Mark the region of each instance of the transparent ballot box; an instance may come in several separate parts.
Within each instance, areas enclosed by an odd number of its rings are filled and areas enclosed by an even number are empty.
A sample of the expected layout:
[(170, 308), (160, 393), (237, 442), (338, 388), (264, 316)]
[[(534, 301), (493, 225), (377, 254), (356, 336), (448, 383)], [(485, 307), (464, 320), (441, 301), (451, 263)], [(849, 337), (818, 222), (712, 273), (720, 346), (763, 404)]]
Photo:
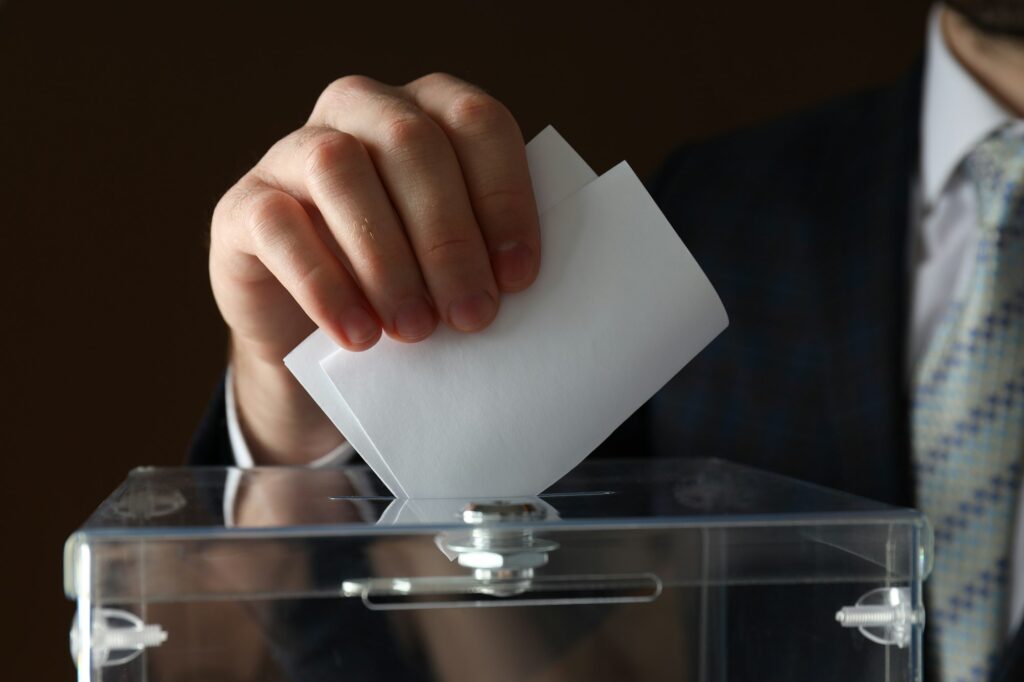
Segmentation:
[(587, 461), (538, 498), (394, 500), (366, 468), (137, 468), (65, 544), (65, 591), (78, 605), (70, 639), (80, 681), (242, 680), (315, 682), (345, 680), (680, 680), (710, 682), (753, 680), (921, 680), (922, 586), (931, 558), (931, 530), (921, 514), (717, 460)]

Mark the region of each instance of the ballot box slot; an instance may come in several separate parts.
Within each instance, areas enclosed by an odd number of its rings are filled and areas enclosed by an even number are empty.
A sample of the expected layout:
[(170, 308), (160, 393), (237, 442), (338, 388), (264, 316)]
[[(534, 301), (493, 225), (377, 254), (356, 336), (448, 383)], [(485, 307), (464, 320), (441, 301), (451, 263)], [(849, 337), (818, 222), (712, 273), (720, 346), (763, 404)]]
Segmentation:
[(526, 581), (515, 576), (505, 577), (497, 575), (485, 580), (472, 576), (454, 576), (399, 578), (373, 578), (345, 581), (342, 587), (342, 596), (352, 598), (360, 598), (370, 610), (395, 610), (474, 607), (581, 605), (652, 602), (662, 593), (662, 581), (654, 574), (626, 575), (535, 576)]
[[(617, 494), (612, 490), (599, 490), (595, 491), (575, 491), (544, 493), (538, 496), (541, 499), (553, 499), (588, 498), (601, 497)], [(373, 496), (352, 494), (354, 495), (329, 495), (327, 499), (331, 501), (367, 501), (390, 502), (396, 499), (393, 495), (381, 495)]]
[(470, 575), (406, 578), (372, 579), (344, 582), (341, 593), (346, 596), (359, 596), (368, 608), (378, 610), (482, 606), (595, 604), (650, 601), (657, 598), (662, 588), (660, 579), (652, 573), (625, 575), (539, 575), (535, 572), (547, 565), (550, 553), (557, 551), (560, 544), (537, 534), (534, 528), (516, 525), (525, 522), (540, 523), (549, 518), (552, 509), (534, 499), (473, 501), (464, 506), (461, 516), (467, 527), (465, 531), (443, 532), (435, 536), (435, 544), (444, 556), (470, 571)]

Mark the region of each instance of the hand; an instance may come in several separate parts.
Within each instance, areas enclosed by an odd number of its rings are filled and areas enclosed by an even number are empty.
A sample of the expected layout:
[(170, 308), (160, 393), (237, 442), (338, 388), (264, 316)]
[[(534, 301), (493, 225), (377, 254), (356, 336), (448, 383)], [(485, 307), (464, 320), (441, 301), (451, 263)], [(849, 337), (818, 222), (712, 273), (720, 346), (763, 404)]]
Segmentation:
[(231, 332), (236, 399), (243, 428), (257, 461), (298, 463), (312, 460), (340, 442), (340, 435), (283, 366), (281, 358), (318, 325), (343, 347), (358, 352), (374, 345), (383, 332), (400, 341), (415, 342), (430, 336), (440, 321), (463, 333), (485, 329), (497, 315), (500, 293), (518, 291), (530, 285), (538, 274), (540, 254), (538, 219), (520, 130), (506, 107), (477, 88), (445, 74), (433, 74), (396, 88), (362, 77), (345, 77), (331, 84), (320, 97), (307, 124), (279, 141), (216, 205), (211, 228), (210, 273), (214, 296)]

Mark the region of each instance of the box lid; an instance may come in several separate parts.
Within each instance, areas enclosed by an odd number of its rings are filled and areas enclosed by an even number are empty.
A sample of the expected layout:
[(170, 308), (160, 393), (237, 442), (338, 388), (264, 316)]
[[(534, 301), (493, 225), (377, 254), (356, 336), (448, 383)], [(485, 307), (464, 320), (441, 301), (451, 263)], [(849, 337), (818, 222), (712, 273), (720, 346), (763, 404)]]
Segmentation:
[[(303, 580), (288, 585), (287, 592), (316, 595), (338, 592), (344, 584), (377, 576), (385, 579), (433, 577), (430, 568), (368, 565), (368, 553), (374, 540), (419, 537), (466, 579), (487, 574), (479, 564), (507, 561), (511, 551), (487, 558), (479, 550), (496, 536), (525, 538), (531, 552), (544, 543), (553, 546), (534, 569), (536, 574), (559, 579), (592, 573), (595, 566), (612, 575), (656, 574), (659, 581), (691, 584), (695, 581), (827, 581), (841, 579), (920, 581), (930, 568), (931, 534), (925, 517), (915, 510), (899, 508), (716, 459), (588, 460), (539, 497), (502, 500), (444, 499), (394, 500), (365, 467), (181, 468), (138, 468), (66, 542), (64, 587), (68, 596), (110, 601), (191, 599), (232, 594), (272, 595), (282, 591), (273, 570), (259, 571), (231, 584), (183, 579), (193, 565), (222, 561), (269, 565), (284, 558), (332, 556), (330, 574), (308, 570)], [(667, 547), (686, 556), (680, 561), (664, 561)]]

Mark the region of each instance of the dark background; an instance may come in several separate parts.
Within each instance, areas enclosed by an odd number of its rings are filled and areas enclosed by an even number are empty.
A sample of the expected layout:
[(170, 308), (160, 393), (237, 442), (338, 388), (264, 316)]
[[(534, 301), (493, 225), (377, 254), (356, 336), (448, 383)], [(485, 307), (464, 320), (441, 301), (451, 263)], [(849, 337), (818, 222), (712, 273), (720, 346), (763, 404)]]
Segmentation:
[(589, 3), (458, 2), (202, 3), (119, 4), (0, 0), (0, 216), (6, 320), (4, 324), (3, 537), (4, 680), (73, 679), (66, 638), (73, 607), (61, 597), (61, 543), (135, 464), (179, 464), (210, 392), (224, 369), (225, 333), (208, 289), (205, 240), (214, 202), (274, 141), (302, 124), (321, 89), (337, 76), (358, 72), (397, 84), (434, 70), (448, 71), (486, 87), (514, 111), (527, 139), (550, 122), (601, 172), (624, 157), (643, 175), (650, 174), (673, 146), (784, 114), (837, 95), (893, 81), (919, 56), (928, 2), (875, 0), (836, 4), (816, 0)]

